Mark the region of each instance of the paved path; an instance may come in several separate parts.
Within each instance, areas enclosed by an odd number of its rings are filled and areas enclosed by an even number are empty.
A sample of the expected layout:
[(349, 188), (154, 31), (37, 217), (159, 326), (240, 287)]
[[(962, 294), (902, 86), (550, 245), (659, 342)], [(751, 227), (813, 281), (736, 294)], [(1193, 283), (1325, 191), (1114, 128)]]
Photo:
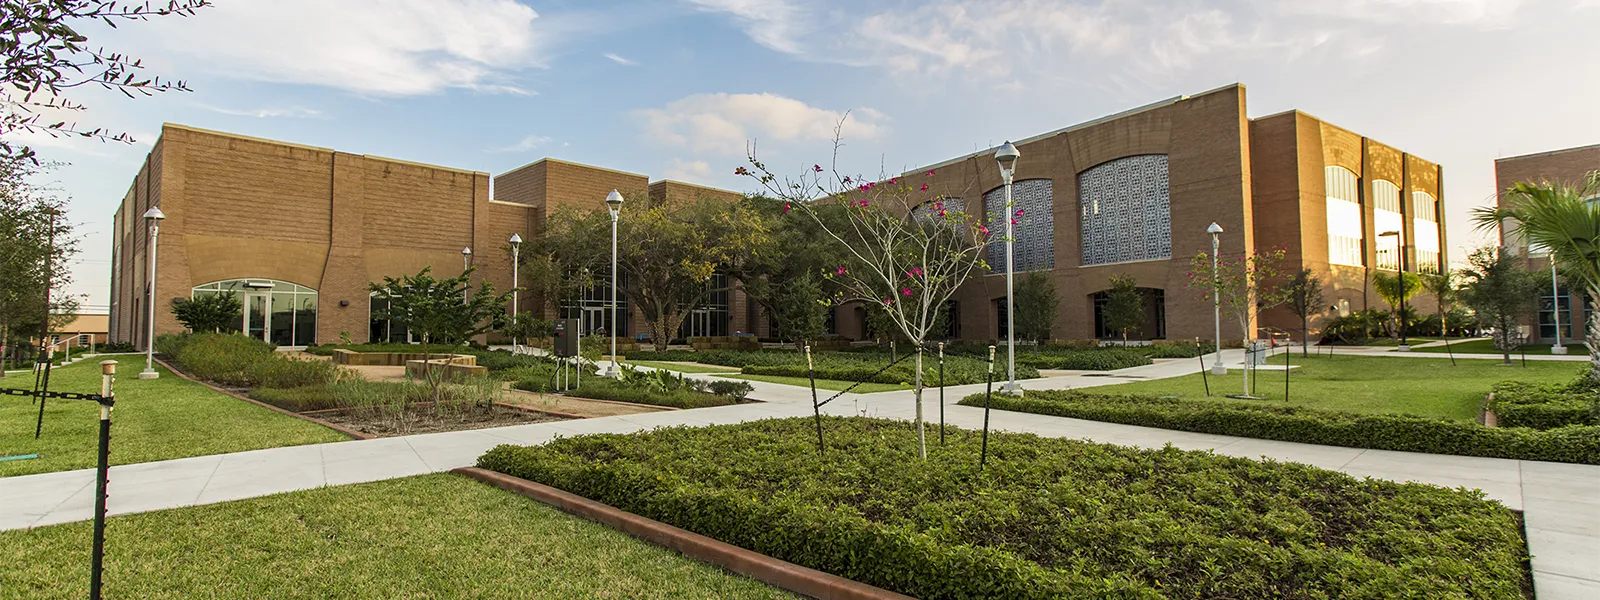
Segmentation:
[[(235, 500), (302, 489), (403, 477), (472, 465), (480, 454), (498, 444), (539, 444), (561, 436), (608, 432), (621, 433), (663, 426), (723, 424), (778, 417), (810, 416), (810, 390), (752, 381), (761, 403), (558, 422), (284, 448), (120, 466), (112, 469), (109, 507), (113, 515)], [(995, 410), (991, 422), (995, 429), (1152, 448), (1167, 445), (1234, 456), (1301, 462), (1358, 476), (1478, 489), (1511, 508), (1524, 510), (1539, 600), (1600, 599), (1600, 473), (1600, 466), (1448, 456), (1322, 446), (1184, 432)], [(92, 470), (0, 478), (0, 531), (90, 519), (93, 499)], [(1028, 389), (1064, 389), (1188, 374), (1199, 370), (1199, 362), (1189, 358), (1118, 371), (1107, 377), (1076, 376), (1027, 381)], [(827, 414), (911, 419), (916, 409), (909, 390), (845, 396), (823, 408)], [(983, 389), (978, 385), (948, 388), (946, 414), (949, 424), (973, 429), (982, 425), (983, 410), (953, 404), (963, 396)], [(925, 415), (936, 425), (939, 412), (937, 390), (929, 390), (923, 402)], [(1243, 357), (1236, 351), (1225, 354), (1225, 362), (1238, 365)]]

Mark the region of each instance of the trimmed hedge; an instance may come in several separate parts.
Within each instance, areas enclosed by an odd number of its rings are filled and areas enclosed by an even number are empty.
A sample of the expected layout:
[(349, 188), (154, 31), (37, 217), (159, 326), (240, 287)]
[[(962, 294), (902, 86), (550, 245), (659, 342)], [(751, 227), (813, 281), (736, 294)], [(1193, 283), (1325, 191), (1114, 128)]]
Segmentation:
[[(1131, 395), (1109, 395), (1070, 391), (1032, 391), (1023, 397), (995, 394), (992, 406), (997, 409), (1195, 432), (1325, 445), (1440, 454), (1592, 464), (1600, 464), (1600, 427), (1570, 426), (1544, 431), (1527, 428), (1490, 428), (1471, 423), (1398, 414), (1374, 415), (1220, 400), (1190, 400)], [(982, 406), (985, 398), (980, 393), (961, 400), (962, 405)]]
[[(579, 389), (568, 390), (562, 393), (568, 396), (688, 409), (728, 405), (738, 403), (734, 397), (685, 389), (664, 391), (625, 386), (606, 377), (584, 378)], [(512, 385), (518, 389), (541, 392), (548, 391), (546, 381), (535, 379), (524, 379)]]
[[(691, 362), (739, 368), (743, 374), (794, 377), (807, 377), (807, 369), (804, 353), (791, 350), (767, 349), (760, 351), (717, 351), (695, 352), (677, 350), (629, 353), (628, 358), (635, 360)], [(911, 384), (914, 380), (914, 357), (907, 358), (882, 373), (874, 374), (892, 361), (890, 353), (879, 349), (812, 353), (818, 378), (848, 381), (866, 381), (889, 384)], [(984, 360), (947, 352), (945, 360), (945, 380), (948, 385), (984, 383), (987, 366)], [(933, 353), (924, 354), (924, 385), (936, 385), (938, 380), (938, 361)], [(1019, 361), (1017, 375), (1019, 379), (1040, 377), (1037, 369)], [(1003, 365), (997, 365), (996, 377), (1003, 369)]]
[(1600, 395), (1580, 382), (1566, 385), (1543, 385), (1524, 382), (1508, 382), (1493, 385), (1493, 396), (1488, 407), (1495, 412), (1499, 427), (1526, 427), (1543, 430), (1554, 429), (1571, 425), (1600, 426)]
[(988, 468), (978, 471), (978, 432), (951, 428), (946, 446), (931, 446), (926, 459), (918, 459), (915, 428), (907, 422), (825, 416), (826, 453), (818, 457), (812, 418), (767, 420), (734, 425), (562, 438), (536, 447), (498, 446), (479, 458), (478, 466), (552, 486), (770, 556), (919, 598), (1097, 599), (1228, 598), (1441, 598), (1522, 599), (1532, 595), (1519, 517), (1478, 492), (1355, 478), (1302, 464), (1257, 461), (1175, 449), (1145, 450), (1023, 434), (990, 433)]
[(1044, 369), (1108, 371), (1152, 364), (1150, 354), (1139, 349), (1129, 348), (1107, 348), (1094, 350), (1055, 351), (1035, 354), (1026, 350), (1018, 351), (1017, 363)]

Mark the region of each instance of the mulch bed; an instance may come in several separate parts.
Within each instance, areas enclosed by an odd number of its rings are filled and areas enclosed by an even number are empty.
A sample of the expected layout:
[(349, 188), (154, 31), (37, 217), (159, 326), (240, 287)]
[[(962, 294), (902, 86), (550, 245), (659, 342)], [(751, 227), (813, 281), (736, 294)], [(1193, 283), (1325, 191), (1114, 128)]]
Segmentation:
[(317, 411), (313, 413), (317, 419), (326, 421), (376, 437), (387, 437), (451, 431), (456, 431), (570, 420), (566, 417), (551, 414), (496, 405), (494, 411), (486, 411), (480, 407), (466, 408), (458, 412), (436, 414), (431, 407), (417, 406), (397, 417), (391, 414), (349, 410)]

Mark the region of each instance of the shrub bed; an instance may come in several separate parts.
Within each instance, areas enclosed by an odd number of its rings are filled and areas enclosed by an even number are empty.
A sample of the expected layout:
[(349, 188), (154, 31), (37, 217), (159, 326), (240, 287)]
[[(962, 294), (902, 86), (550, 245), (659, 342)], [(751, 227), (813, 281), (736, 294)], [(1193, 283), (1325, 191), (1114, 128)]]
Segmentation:
[[(730, 396), (681, 388), (667, 391), (628, 386), (607, 378), (595, 377), (584, 379), (580, 387), (562, 392), (569, 396), (686, 409), (728, 405), (738, 403), (737, 399)], [(530, 391), (548, 391), (546, 381), (533, 379), (519, 381), (513, 384), (515, 388)]]
[(191, 375), (227, 386), (290, 388), (332, 383), (340, 377), (341, 370), (330, 361), (297, 359), (276, 353), (273, 346), (259, 339), (237, 334), (219, 333), (167, 334), (157, 338), (157, 348), (175, 360)]
[(1095, 350), (1060, 351), (1037, 353), (1023, 351), (1018, 353), (1017, 362), (1037, 368), (1048, 369), (1106, 371), (1153, 364), (1149, 353), (1138, 349), (1128, 348), (1107, 348)]
[(1586, 375), (1580, 375), (1580, 381), (1564, 385), (1545, 385), (1523, 382), (1504, 382), (1493, 386), (1493, 396), (1488, 407), (1494, 411), (1500, 427), (1526, 427), (1543, 430), (1554, 429), (1571, 425), (1583, 425), (1600, 426), (1600, 396), (1581, 379)]
[[(1245, 402), (1210, 400), (1191, 400), (1131, 395), (1106, 395), (1069, 391), (1033, 391), (1022, 397), (994, 394), (992, 407), (998, 409), (1195, 432), (1335, 446), (1456, 455), (1593, 464), (1600, 464), (1600, 427), (1571, 426), (1543, 431), (1527, 428), (1491, 428), (1465, 422), (1395, 414), (1359, 414), (1298, 407), (1275, 406)], [(985, 397), (980, 394), (962, 399), (961, 404), (982, 407)]]
[(767, 555), (920, 598), (1349, 598), (1456, 597), (1522, 599), (1531, 594), (1519, 517), (1476, 492), (1356, 478), (1303, 465), (1249, 460), (1174, 449), (1146, 450), (1010, 433), (991, 433), (988, 469), (978, 471), (978, 433), (951, 428), (948, 444), (917, 458), (914, 428), (909, 423), (861, 418), (825, 417), (828, 452), (818, 457), (811, 418), (559, 439), (538, 447), (499, 446), (479, 458), (480, 467), (530, 479)]
[[(690, 362), (739, 368), (743, 374), (795, 377), (808, 377), (804, 353), (791, 350), (768, 349), (760, 351), (714, 351), (702, 352), (676, 351), (631, 353), (628, 358), (636, 360)], [(874, 349), (869, 351), (813, 352), (813, 360), (818, 378), (848, 381), (869, 381), (877, 383), (897, 384), (914, 382), (914, 357), (906, 359), (882, 373), (874, 374), (892, 361), (890, 352)], [(948, 385), (974, 384), (985, 382), (986, 360), (947, 353), (945, 360), (945, 380)], [(930, 353), (924, 356), (924, 385), (935, 385), (938, 380), (939, 367), (936, 356)], [(1019, 361), (1017, 375), (1019, 379), (1040, 377), (1037, 369)], [(997, 364), (997, 374), (1004, 367)]]

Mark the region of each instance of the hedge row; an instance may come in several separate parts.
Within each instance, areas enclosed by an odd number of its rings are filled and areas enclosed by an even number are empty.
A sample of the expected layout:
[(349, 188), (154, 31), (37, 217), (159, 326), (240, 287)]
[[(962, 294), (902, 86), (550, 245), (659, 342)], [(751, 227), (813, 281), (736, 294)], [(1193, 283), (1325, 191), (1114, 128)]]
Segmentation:
[(944, 447), (930, 442), (927, 459), (918, 458), (915, 429), (906, 422), (828, 416), (822, 424), (829, 449), (818, 457), (813, 420), (808, 418), (560, 439), (538, 447), (498, 446), (479, 458), (478, 466), (552, 486), (770, 556), (919, 598), (1122, 598), (1438, 598), (1523, 599), (1531, 592), (1519, 520), (1512, 511), (1474, 492), (1356, 478), (1304, 465), (1256, 461), (1174, 449), (1146, 450), (1021, 434), (991, 433), (987, 469), (978, 471), (979, 434), (953, 428)]
[[(677, 350), (629, 353), (628, 358), (636, 360), (690, 362), (739, 368), (743, 374), (807, 377), (805, 354), (791, 350), (767, 349), (759, 351), (715, 351), (697, 352)], [(911, 383), (915, 380), (914, 357), (906, 358), (891, 368), (874, 376), (876, 372), (904, 354), (892, 357), (887, 351), (813, 352), (813, 361), (819, 378), (849, 381), (867, 381), (890, 384)], [(947, 385), (984, 383), (988, 366), (985, 360), (951, 354), (946, 354), (944, 374)], [(935, 356), (927, 353), (924, 357), (924, 385), (935, 385), (938, 380), (939, 366)], [(1018, 363), (1017, 378), (1038, 378), (1039, 374), (1036, 368)], [(1003, 366), (997, 364), (997, 374)]]
[[(1131, 395), (1104, 395), (1071, 391), (1033, 391), (1022, 397), (995, 394), (992, 406), (997, 409), (1194, 432), (1337, 446), (1441, 454), (1592, 464), (1600, 464), (1600, 427), (1575, 425), (1543, 431), (1529, 428), (1489, 428), (1472, 423), (1399, 414), (1374, 415), (1218, 400), (1190, 400)], [(960, 402), (966, 406), (983, 406), (984, 395), (971, 395)]]
[[(606, 377), (583, 378), (580, 387), (562, 392), (568, 396), (688, 409), (729, 405), (739, 402), (734, 397), (686, 389), (678, 389), (665, 391), (626, 386)], [(515, 388), (530, 391), (543, 392), (550, 391), (547, 381), (540, 379), (524, 379), (512, 384)]]
[(334, 382), (340, 375), (340, 369), (328, 360), (299, 360), (275, 352), (274, 346), (256, 338), (234, 333), (200, 333), (196, 334), (168, 334), (158, 337), (157, 349), (175, 360), (190, 375), (226, 386), (287, 388), (322, 385)]
[(1503, 382), (1494, 386), (1489, 408), (1494, 411), (1500, 427), (1526, 427), (1543, 430), (1554, 429), (1571, 425), (1583, 425), (1600, 426), (1600, 395), (1582, 384), (1544, 385), (1525, 382)]
[(1148, 352), (1132, 348), (1109, 348), (1096, 350), (1078, 350), (1065, 352), (1033, 353), (1029, 350), (1018, 351), (1017, 363), (1043, 369), (1084, 370), (1107, 371), (1152, 364), (1152, 358)]

